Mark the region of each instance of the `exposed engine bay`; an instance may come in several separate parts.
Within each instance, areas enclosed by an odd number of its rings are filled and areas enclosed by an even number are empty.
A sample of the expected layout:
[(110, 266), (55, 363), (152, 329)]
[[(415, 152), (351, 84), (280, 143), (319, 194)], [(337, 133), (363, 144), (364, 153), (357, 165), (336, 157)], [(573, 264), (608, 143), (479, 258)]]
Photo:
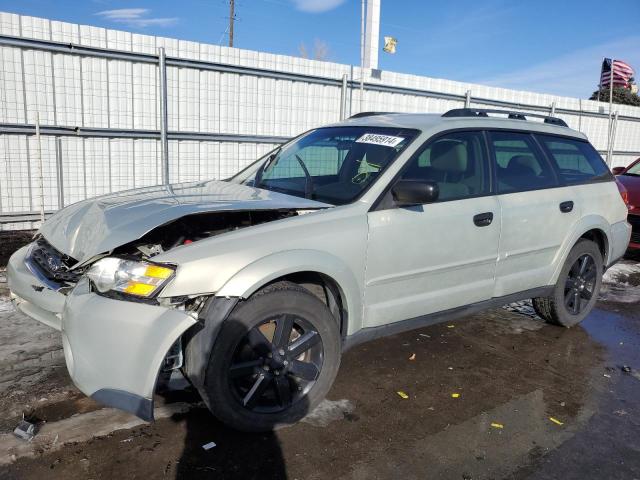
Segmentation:
[[(179, 246), (191, 244), (200, 240), (243, 228), (299, 215), (306, 211), (285, 209), (281, 210), (229, 211), (203, 213), (188, 215), (155, 228), (138, 239), (118, 247), (111, 252), (104, 252), (105, 254), (128, 257), (140, 260), (149, 260), (155, 256)], [(62, 293), (76, 284), (82, 275), (90, 266), (92, 262), (81, 265), (74, 259), (54, 248), (41, 234), (36, 240), (30, 254), (34, 265), (49, 281), (58, 284)]]
[(182, 245), (186, 245), (200, 240), (236, 230), (273, 221), (298, 215), (296, 210), (265, 210), (263, 211), (235, 211), (195, 214), (186, 216), (156, 228), (139, 239), (114, 250), (111, 254), (118, 255), (133, 255), (138, 256), (142, 259), (148, 259)]

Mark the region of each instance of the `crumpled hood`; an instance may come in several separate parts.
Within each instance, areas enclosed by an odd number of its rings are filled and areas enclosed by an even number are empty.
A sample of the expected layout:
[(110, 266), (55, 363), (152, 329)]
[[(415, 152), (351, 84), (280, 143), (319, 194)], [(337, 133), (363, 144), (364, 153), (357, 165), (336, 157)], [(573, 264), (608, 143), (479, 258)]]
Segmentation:
[(320, 202), (238, 184), (219, 181), (203, 182), (141, 188), (117, 193), (79, 202), (60, 210), (42, 225), (40, 232), (56, 249), (82, 263), (96, 255), (108, 252), (117, 247), (135, 240), (157, 227), (190, 214), (225, 211), (299, 209), (314, 209), (331, 206)]

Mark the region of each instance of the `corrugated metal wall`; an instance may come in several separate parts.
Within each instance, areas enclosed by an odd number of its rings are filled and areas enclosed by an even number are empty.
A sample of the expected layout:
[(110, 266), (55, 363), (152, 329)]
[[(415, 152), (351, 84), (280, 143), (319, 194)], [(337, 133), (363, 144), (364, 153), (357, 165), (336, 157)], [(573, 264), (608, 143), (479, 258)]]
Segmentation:
[[(552, 109), (572, 127), (585, 133), (602, 153), (607, 149), (608, 127), (607, 104), (584, 100), (519, 91), (383, 71), (378, 79), (366, 70), (364, 95), (361, 102), (359, 88), (360, 72), (358, 67), (110, 30), (0, 12), (0, 201), (0, 216), (38, 212), (43, 199), (46, 212), (76, 201), (109, 192), (160, 183), (162, 176), (160, 131), (160, 108), (161, 94), (157, 56), (159, 47), (164, 47), (167, 57), (167, 94), (169, 142), (169, 173), (171, 182), (227, 177), (274, 147), (281, 140), (314, 127), (340, 120), (341, 95), (345, 95), (346, 115), (363, 110), (422, 112), (440, 112), (464, 106), (469, 91), (472, 106), (506, 108), (549, 113)], [(640, 108), (615, 105), (618, 116), (612, 165), (625, 164), (640, 155)], [(69, 127), (83, 129), (110, 129), (96, 134), (59, 133), (44, 127)], [(44, 134), (41, 141), (42, 174), (39, 167), (37, 141), (32, 134), (38, 113)], [(130, 52), (143, 55), (114, 59), (103, 52)], [(3, 229), (31, 227), (32, 222), (0, 225)], [(79, 53), (67, 45), (97, 48), (101, 50)], [(348, 89), (343, 91), (342, 76), (348, 77)], [(30, 38), (41, 42), (25, 45)]]

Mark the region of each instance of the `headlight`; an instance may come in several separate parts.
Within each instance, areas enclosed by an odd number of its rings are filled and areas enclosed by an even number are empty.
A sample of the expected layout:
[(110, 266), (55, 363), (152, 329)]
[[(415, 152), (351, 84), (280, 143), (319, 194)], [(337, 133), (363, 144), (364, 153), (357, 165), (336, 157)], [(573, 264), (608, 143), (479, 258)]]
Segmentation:
[(93, 264), (86, 274), (98, 292), (104, 293), (110, 291), (114, 291), (141, 297), (150, 297), (162, 287), (174, 273), (174, 268), (148, 263), (121, 259), (114, 257), (106, 257)]

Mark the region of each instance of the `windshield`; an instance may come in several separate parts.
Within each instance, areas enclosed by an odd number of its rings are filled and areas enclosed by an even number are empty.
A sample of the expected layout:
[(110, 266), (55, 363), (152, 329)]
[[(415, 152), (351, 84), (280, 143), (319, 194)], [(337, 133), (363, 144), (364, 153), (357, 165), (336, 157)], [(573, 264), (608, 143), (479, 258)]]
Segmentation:
[(640, 162), (638, 162), (630, 168), (623, 174), (625, 175), (631, 175), (640, 176)]
[(353, 126), (354, 127), (331, 127), (314, 130), (274, 151), (234, 177), (230, 181), (269, 190), (275, 191), (337, 205), (350, 203), (359, 197), (397, 157), (419, 132), (409, 129)]

